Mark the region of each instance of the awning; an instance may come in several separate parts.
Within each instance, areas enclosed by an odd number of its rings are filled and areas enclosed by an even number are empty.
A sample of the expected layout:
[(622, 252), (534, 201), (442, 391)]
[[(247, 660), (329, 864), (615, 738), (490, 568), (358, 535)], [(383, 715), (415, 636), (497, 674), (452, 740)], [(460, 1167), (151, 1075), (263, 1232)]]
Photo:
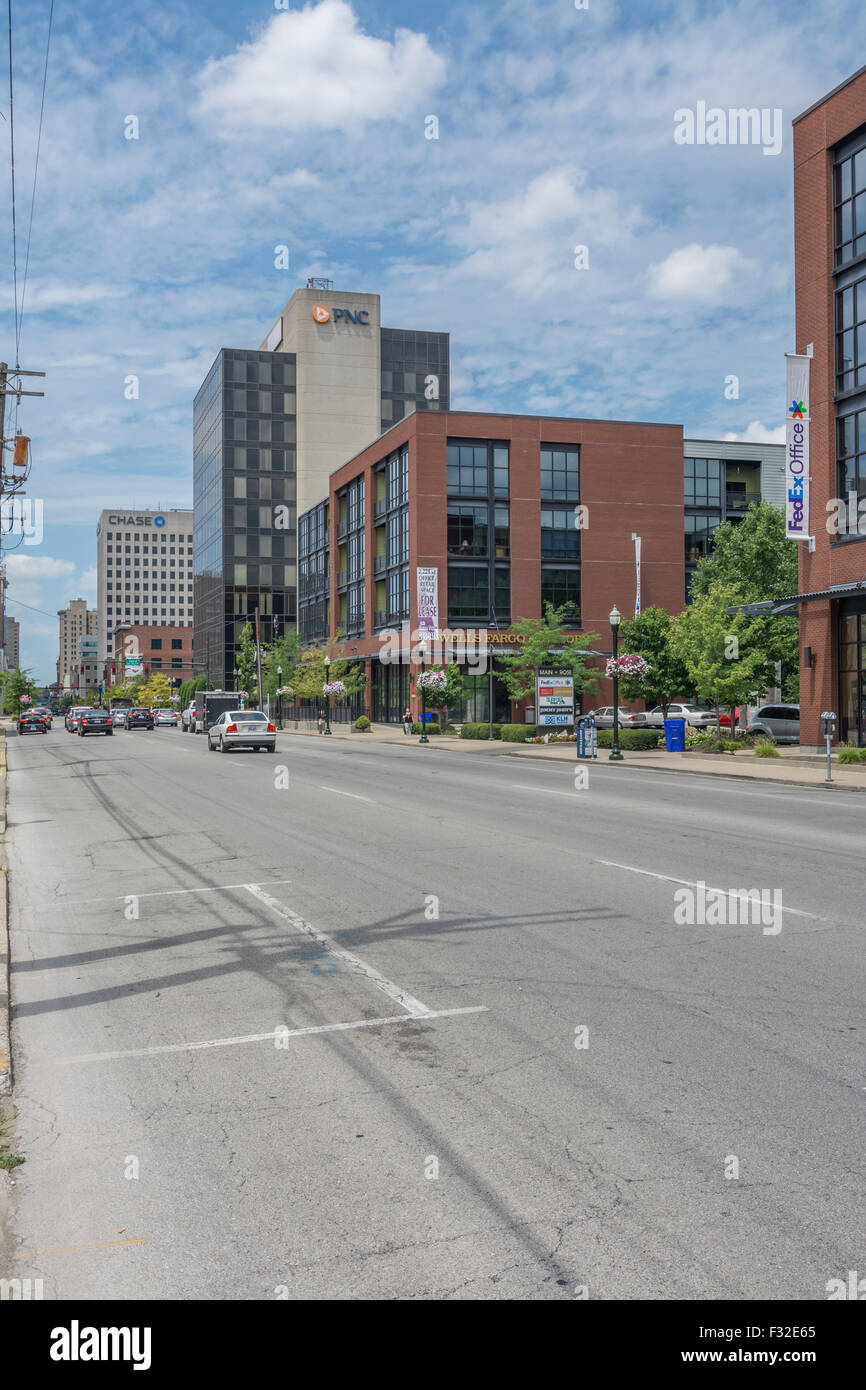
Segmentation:
[(787, 616), (796, 611), (799, 605), (815, 601), (838, 599), (858, 595), (866, 596), (866, 581), (855, 581), (831, 586), (827, 589), (786, 596), (777, 599), (760, 601), (731, 606), (723, 611), (730, 614), (743, 614), (749, 616)]
[(803, 593), (779, 599), (775, 603), (794, 605), (816, 601), (837, 599), (859, 595), (866, 595), (866, 580), (848, 582), (831, 586), (824, 590)]

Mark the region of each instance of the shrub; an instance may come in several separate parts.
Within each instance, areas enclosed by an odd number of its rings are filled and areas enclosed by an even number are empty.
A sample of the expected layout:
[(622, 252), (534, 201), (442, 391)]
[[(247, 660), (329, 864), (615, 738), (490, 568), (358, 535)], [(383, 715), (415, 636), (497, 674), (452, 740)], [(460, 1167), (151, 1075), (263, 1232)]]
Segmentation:
[(780, 756), (778, 750), (773, 742), (768, 739), (758, 739), (754, 745), (754, 756), (763, 758), (770, 757), (778, 758)]
[(441, 733), (440, 724), (432, 722), (423, 725), (417, 721), (412, 725), (412, 733), (419, 735), (423, 732), (425, 728), (428, 735), (437, 735)]
[(356, 720), (354, 724), (354, 728), (359, 731), (367, 731), (370, 727), (370, 720), (365, 715), (361, 715)]
[[(619, 733), (619, 748), (635, 751), (650, 749), (658, 747), (662, 735), (655, 730), (621, 729)], [(613, 748), (613, 729), (602, 729), (597, 732), (597, 744), (599, 748)]]
[(866, 750), (852, 745), (839, 745), (837, 752), (837, 759), (840, 764), (853, 764), (865, 761), (864, 754), (866, 754)]
[(500, 736), (503, 741), (517, 742), (520, 743), (525, 741), (525, 739), (535, 737), (537, 733), (536, 725), (527, 724), (503, 724), (501, 728)]
[[(467, 739), (488, 740), (490, 736), (490, 727), (488, 723), (471, 722), (462, 724), (459, 737)], [(501, 727), (498, 723), (492, 725), (493, 739), (499, 739), (501, 735)]]

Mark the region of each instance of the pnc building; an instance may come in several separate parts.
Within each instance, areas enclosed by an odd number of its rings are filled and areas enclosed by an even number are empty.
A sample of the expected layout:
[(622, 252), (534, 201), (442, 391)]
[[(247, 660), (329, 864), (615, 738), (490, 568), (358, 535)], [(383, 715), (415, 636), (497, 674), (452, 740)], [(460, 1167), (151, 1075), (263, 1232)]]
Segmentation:
[(231, 689), (236, 651), (243, 626), (259, 611), (261, 640), (272, 641), (297, 621), (297, 517), (327, 494), (330, 474), (396, 423), (412, 413), (447, 411), (449, 404), (449, 334), (382, 327), (379, 295), (334, 290), (329, 281), (314, 281), (296, 291), (257, 349), (221, 348), (196, 397), (194, 408), (194, 509), (195, 523), (194, 654), (196, 675), (207, 674), (213, 684)]

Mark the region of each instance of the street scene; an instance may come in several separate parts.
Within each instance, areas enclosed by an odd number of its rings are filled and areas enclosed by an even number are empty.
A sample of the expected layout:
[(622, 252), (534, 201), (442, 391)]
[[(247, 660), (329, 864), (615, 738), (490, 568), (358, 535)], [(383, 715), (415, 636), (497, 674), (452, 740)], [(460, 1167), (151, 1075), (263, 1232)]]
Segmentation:
[[(823, 1304), (866, 1300), (863, 867), (866, 821), (866, 297), (866, 77), (811, 8), (661, 5), (652, 17), (598, 2), (497, 7), (392, 3), (156, 4), (147, 16), (14, 0), (7, 16), (7, 267), (0, 370), (0, 1297), (41, 1366), (100, 1361), (144, 1371), (221, 1368), (220, 1304), (242, 1309), (238, 1335), (277, 1348), (272, 1302), (578, 1302), (583, 1336), (599, 1355), (630, 1330), (621, 1364), (806, 1363), (831, 1373), (853, 1349), (854, 1324)], [(194, 1304), (206, 1350), (170, 1351)], [(866, 18), (846, 15), (855, 50)]]

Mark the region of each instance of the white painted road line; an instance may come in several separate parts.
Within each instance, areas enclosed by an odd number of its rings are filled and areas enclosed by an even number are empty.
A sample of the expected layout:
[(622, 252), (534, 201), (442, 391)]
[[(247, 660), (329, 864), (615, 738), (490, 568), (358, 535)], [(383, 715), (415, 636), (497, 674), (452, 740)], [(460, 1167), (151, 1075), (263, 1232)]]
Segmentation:
[(320, 789), (328, 791), (372, 804), (378, 804), (367, 797), (331, 787), (320, 785)]
[(511, 783), (512, 788), (518, 789), (535, 794), (548, 794), (572, 797), (575, 793), (574, 788), (570, 791), (561, 791), (553, 789), (536, 787), (532, 787), (525, 784), (519, 784)]
[[(95, 902), (106, 901), (104, 902), (125, 901), (130, 897), (143, 898), (174, 895), (206, 893), (248, 888), (250, 884), (240, 883), (239, 884), (221, 885), (199, 888), (168, 890), (160, 890), (152, 892), (140, 892), (101, 898), (91, 898), (83, 900), (50, 899), (53, 904), (60, 902), (66, 905), (89, 905)], [(280, 886), (292, 882), (292, 880), (272, 880), (256, 886)]]
[(254, 884), (247, 884), (247, 889), (256, 898), (293, 925), (295, 929), (310, 937), (326, 947), (331, 955), (344, 961), (352, 970), (368, 979), (379, 989), (415, 1017), (428, 1017), (433, 1011), (389, 980), (361, 959), (338, 945), (325, 934), (314, 928), (311, 924)]
[(267, 1041), (275, 1044), (277, 1038), (298, 1037), (398, 1024), (407, 1024), (460, 1015), (487, 1012), (487, 1006), (472, 1006), (454, 1009), (434, 1011), (415, 1017), (411, 1014), (286, 1030), (278, 1033), (275, 1028), (266, 1033), (223, 1038), (197, 1042), (155, 1046), (149, 1048), (75, 1055), (65, 1058), (54, 1059), (54, 1064), (60, 1066), (93, 1061), (116, 1060), (222, 1047)]
[[(637, 867), (598, 859), (593, 862), (610, 867), (614, 867), (644, 876), (648, 876), (659, 880), (693, 888), (698, 888), (698, 882), (686, 880), (645, 870)], [(749, 901), (747, 894), (730, 889), (711, 888), (705, 884), (703, 885), (707, 893), (721, 894), (744, 901)], [(781, 910), (797, 916), (812, 920), (825, 921), (829, 919), (807, 912), (778, 904)]]

